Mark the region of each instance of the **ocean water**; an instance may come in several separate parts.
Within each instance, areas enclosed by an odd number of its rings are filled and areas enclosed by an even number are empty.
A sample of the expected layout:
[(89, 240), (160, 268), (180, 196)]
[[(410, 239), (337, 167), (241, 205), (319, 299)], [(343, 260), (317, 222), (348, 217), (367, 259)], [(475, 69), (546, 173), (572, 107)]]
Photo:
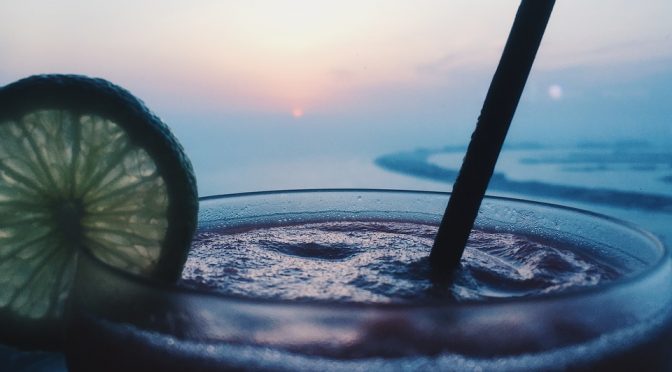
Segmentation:
[[(501, 154), (487, 194), (540, 201), (575, 207), (607, 215), (631, 222), (654, 233), (672, 247), (672, 235), (669, 227), (672, 222), (672, 150), (667, 146), (640, 141), (612, 141), (574, 144), (507, 144)], [(466, 145), (439, 147), (422, 147), (384, 144), (384, 139), (375, 139), (368, 148), (344, 146), (340, 151), (321, 138), (316, 142), (324, 144), (325, 151), (303, 148), (295, 140), (266, 148), (265, 153), (251, 156), (252, 152), (235, 149), (220, 149), (223, 155), (214, 160), (194, 159), (201, 196), (252, 191), (316, 188), (375, 188), (450, 191), (466, 149)], [(283, 147), (290, 148), (285, 154)]]
[[(487, 194), (534, 200), (575, 207), (621, 219), (635, 224), (655, 234), (668, 246), (672, 246), (672, 232), (669, 227), (672, 220), (672, 151), (668, 147), (658, 146), (645, 142), (606, 142), (565, 146), (532, 144), (507, 146), (502, 152), (488, 189)], [(461, 164), (465, 148), (460, 146), (432, 149), (415, 149), (381, 155), (374, 160), (378, 166), (391, 172), (406, 175), (417, 179), (437, 181), (451, 187)]]

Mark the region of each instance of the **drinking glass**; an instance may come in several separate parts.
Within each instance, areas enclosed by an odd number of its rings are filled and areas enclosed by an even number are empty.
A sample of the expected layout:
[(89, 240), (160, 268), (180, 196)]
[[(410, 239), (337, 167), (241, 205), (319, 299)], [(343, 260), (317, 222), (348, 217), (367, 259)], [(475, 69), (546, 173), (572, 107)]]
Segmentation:
[[(478, 301), (395, 304), (362, 304), (331, 301), (300, 302), (236, 297), (166, 284), (118, 270), (85, 253), (80, 258), (74, 285), (66, 347), (68, 366), (73, 370), (205, 370), (239, 369), (266, 370), (539, 370), (611, 368), (641, 370), (670, 370), (672, 337), (672, 263), (669, 252), (653, 235), (624, 222), (577, 209), (507, 198), (485, 197), (475, 227), (494, 232), (521, 234), (537, 239), (571, 245), (583, 253), (621, 269), (624, 276), (612, 282), (550, 294)], [(407, 221), (439, 225), (449, 193), (381, 190), (342, 190), (326, 189), (235, 194), (201, 198), (199, 217), (199, 230), (251, 226), (266, 227), (317, 221)]]

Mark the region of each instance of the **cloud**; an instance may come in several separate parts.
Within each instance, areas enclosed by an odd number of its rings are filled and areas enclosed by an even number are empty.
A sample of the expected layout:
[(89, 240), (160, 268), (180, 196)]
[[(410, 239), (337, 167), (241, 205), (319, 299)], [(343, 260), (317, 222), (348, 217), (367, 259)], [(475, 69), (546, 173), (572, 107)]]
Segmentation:
[(332, 68), (328, 73), (334, 80), (341, 81), (350, 81), (355, 79), (357, 75), (353, 70), (348, 69), (336, 68)]
[(464, 56), (458, 53), (449, 53), (440, 58), (436, 60), (425, 63), (420, 64), (416, 66), (416, 71), (421, 74), (432, 74), (441, 73), (460, 65), (462, 61), (464, 61)]
[(490, 68), (498, 62), (501, 50), (492, 46), (491, 48), (483, 48), (467, 50), (452, 51), (435, 60), (415, 65), (415, 71), (421, 75), (444, 75), (451, 72), (460, 71), (478, 71)]

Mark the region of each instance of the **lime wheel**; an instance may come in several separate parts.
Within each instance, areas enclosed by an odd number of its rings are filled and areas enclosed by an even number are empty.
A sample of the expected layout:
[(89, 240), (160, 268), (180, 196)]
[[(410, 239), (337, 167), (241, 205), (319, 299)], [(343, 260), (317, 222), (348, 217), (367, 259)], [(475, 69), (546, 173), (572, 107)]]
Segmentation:
[(103, 261), (131, 272), (167, 281), (176, 280), (180, 275), (196, 225), (198, 203), (196, 185), (192, 167), (181, 146), (164, 123), (129, 92), (104, 80), (72, 75), (39, 75), (18, 81), (0, 89), (0, 324), (0, 340), (22, 346), (53, 347), (59, 343), (61, 324), (79, 253), (84, 248)]

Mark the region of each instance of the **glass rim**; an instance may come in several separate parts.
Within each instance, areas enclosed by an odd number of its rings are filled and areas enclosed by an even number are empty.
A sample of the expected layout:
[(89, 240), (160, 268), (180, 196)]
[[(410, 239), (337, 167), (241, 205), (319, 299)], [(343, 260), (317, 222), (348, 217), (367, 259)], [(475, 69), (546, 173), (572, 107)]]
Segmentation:
[[(652, 247), (661, 252), (660, 258), (636, 274), (598, 285), (575, 288), (564, 291), (527, 296), (492, 298), (485, 300), (467, 300), (456, 302), (437, 301), (376, 303), (346, 302), (334, 300), (316, 300), (302, 301), (262, 298), (225, 294), (203, 289), (179, 286), (176, 282), (168, 282), (115, 267), (102, 261), (86, 249), (79, 250), (97, 266), (136, 285), (178, 294), (192, 295), (261, 306), (286, 306), (319, 308), (326, 307), (355, 308), (381, 310), (413, 310), (449, 308), (478, 308), (496, 305), (527, 305), (542, 304), (556, 301), (580, 299), (610, 292), (622, 287), (642, 281), (656, 274), (672, 257), (671, 251), (653, 234), (630, 222), (602, 214), (573, 207), (544, 202), (507, 197), (486, 195), (483, 200), (502, 201), (555, 209), (595, 218), (625, 228), (641, 237)], [(270, 196), (282, 194), (339, 193), (374, 193), (446, 196), (446, 203), (451, 192), (397, 189), (355, 188), (310, 188), (306, 189), (294, 189), (259, 191), (212, 195), (199, 197), (199, 204), (205, 201), (228, 199), (251, 196)]]

